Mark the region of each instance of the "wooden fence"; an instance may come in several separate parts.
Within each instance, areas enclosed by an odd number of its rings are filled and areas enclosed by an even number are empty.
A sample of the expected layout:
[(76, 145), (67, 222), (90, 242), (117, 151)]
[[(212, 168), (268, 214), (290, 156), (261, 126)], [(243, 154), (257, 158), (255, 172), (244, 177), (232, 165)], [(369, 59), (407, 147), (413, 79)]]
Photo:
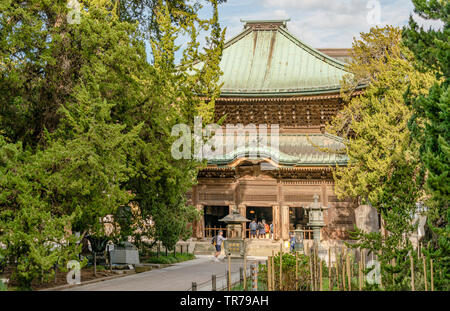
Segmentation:
[[(226, 236), (226, 231), (227, 231), (226, 227), (219, 227), (213, 226), (215, 227), (205, 227), (204, 236), (207, 238), (211, 238), (218, 234), (218, 233), (221, 229), (224, 233), (225, 238)], [(313, 230), (311, 229), (302, 229), (303, 237), (304, 240), (313, 240)], [(250, 229), (245, 229), (245, 236), (246, 238), (250, 238)]]

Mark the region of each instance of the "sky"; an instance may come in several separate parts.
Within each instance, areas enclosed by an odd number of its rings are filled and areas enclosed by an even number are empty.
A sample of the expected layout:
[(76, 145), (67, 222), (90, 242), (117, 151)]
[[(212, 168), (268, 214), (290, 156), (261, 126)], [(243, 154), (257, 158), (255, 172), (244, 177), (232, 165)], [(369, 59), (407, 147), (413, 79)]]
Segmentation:
[[(226, 41), (243, 31), (243, 24), (240, 20), (291, 19), (287, 24), (288, 31), (304, 42), (316, 48), (348, 48), (352, 46), (353, 37), (359, 37), (360, 32), (368, 32), (373, 25), (386, 25), (403, 26), (407, 24), (414, 7), (411, 0), (229, 0), (219, 6), (219, 18), (222, 28), (226, 27)], [(200, 14), (206, 17), (211, 13), (211, 9), (205, 7)], [(440, 27), (438, 22), (426, 22), (425, 26)]]

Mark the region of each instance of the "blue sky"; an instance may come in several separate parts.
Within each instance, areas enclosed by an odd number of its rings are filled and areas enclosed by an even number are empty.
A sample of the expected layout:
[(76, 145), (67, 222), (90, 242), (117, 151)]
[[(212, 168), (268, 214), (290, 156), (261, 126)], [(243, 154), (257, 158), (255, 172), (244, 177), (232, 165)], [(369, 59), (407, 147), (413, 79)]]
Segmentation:
[[(312, 47), (319, 48), (351, 48), (354, 37), (359, 38), (360, 32), (369, 32), (370, 28), (377, 23), (381, 26), (385, 25), (402, 26), (407, 25), (411, 13), (422, 26), (442, 27), (440, 22), (424, 21), (413, 13), (413, 5), (411, 0), (229, 0), (219, 6), (219, 18), (222, 28), (226, 28), (226, 41), (241, 32), (244, 24), (240, 20), (247, 20), (290, 19), (287, 26), (289, 32)], [(212, 11), (210, 5), (206, 5), (199, 13), (202, 18), (210, 18)], [(183, 45), (187, 38), (180, 37), (176, 43)], [(181, 49), (177, 54), (177, 61), (181, 56)]]
[[(379, 22), (383, 25), (405, 26), (408, 22), (409, 16), (413, 11), (413, 4), (410, 0), (291, 0), (230, 0), (219, 6), (219, 17), (222, 27), (227, 27), (226, 39), (229, 39), (243, 30), (243, 24), (239, 19), (291, 19), (287, 24), (288, 30), (297, 37), (313, 47), (320, 48), (346, 48), (352, 45), (353, 37), (359, 37), (360, 32), (368, 32), (377, 20), (376, 15), (379, 7)], [(210, 8), (204, 8), (202, 13), (210, 14)], [(439, 25), (436, 23), (427, 23), (426, 25)]]

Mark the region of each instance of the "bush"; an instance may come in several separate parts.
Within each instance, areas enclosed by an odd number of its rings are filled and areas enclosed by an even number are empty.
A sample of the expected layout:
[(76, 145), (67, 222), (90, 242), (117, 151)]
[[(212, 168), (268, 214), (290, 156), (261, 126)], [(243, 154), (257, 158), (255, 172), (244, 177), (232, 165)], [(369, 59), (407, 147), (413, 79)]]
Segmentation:
[(182, 253), (184, 254), (178, 253), (177, 253), (175, 258), (172, 253), (167, 256), (160, 254), (157, 258), (156, 253), (152, 252), (154, 253), (150, 253), (150, 258), (143, 260), (147, 263), (167, 264), (171, 264), (179, 262), (181, 262), (194, 259), (196, 257), (192, 254), (188, 253)]

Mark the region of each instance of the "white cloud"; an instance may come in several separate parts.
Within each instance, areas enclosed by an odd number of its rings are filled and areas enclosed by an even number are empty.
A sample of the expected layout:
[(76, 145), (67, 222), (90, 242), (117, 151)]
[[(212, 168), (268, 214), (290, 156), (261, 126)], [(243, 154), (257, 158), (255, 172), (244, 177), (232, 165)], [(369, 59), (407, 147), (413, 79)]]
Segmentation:
[[(230, 0), (219, 6), (219, 17), (222, 27), (226, 27), (226, 41), (243, 31), (243, 24), (240, 20), (284, 19), (291, 18), (287, 25), (288, 29), (291, 33), (311, 46), (319, 48), (330, 47), (339, 47), (346, 48), (351, 47), (354, 37), (359, 38), (360, 32), (368, 32), (372, 25), (368, 23), (367, 17), (369, 12), (368, 4), (378, 1), (381, 5), (380, 18), (382, 26), (387, 24), (402, 27), (408, 23), (409, 16), (413, 11), (413, 5), (411, 0), (291, 0)], [(440, 23), (434, 22), (421, 23), (427, 26), (439, 27)], [(206, 8), (205, 13), (207, 17), (210, 13), (210, 8)]]

